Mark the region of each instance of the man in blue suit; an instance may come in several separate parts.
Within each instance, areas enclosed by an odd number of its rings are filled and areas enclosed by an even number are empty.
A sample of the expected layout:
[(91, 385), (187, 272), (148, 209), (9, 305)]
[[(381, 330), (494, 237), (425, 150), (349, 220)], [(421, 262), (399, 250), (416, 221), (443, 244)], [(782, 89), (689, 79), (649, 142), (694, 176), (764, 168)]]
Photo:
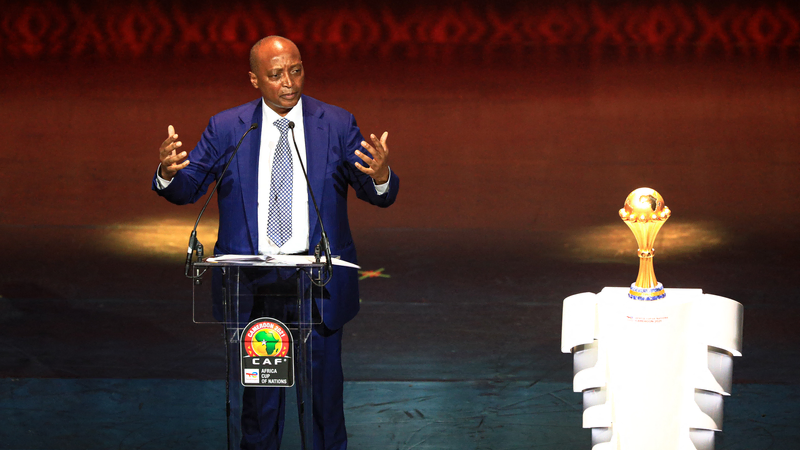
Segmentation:
[[(399, 178), (389, 168), (388, 132), (380, 137), (371, 134), (369, 143), (363, 138), (353, 116), (345, 110), (302, 95), (305, 74), (299, 51), (293, 42), (281, 37), (271, 36), (256, 42), (250, 53), (250, 82), (261, 94), (261, 98), (213, 116), (200, 141), (189, 155), (181, 149), (182, 144), (171, 125), (159, 151), (161, 164), (153, 182), (153, 189), (172, 203), (181, 204), (192, 203), (205, 195), (212, 181), (218, 180), (238, 141), (254, 123), (259, 127), (247, 135), (219, 187), (219, 231), (214, 254), (310, 254), (322, 235), (291, 138), (290, 129), (293, 125), (300, 156), (318, 204), (333, 254), (353, 263), (357, 261), (347, 215), (348, 184), (354, 189), (357, 197), (377, 206), (386, 207), (394, 203), (399, 187)], [(335, 267), (324, 298), (319, 300), (323, 324), (313, 330), (314, 450), (345, 449), (347, 444), (342, 401), (343, 383), (341, 361), (342, 326), (356, 315), (359, 309), (357, 273), (354, 269)], [(273, 388), (247, 388), (259, 390), (256, 407), (258, 418), (243, 424), (242, 448), (279, 449), (283, 424), (284, 390)]]

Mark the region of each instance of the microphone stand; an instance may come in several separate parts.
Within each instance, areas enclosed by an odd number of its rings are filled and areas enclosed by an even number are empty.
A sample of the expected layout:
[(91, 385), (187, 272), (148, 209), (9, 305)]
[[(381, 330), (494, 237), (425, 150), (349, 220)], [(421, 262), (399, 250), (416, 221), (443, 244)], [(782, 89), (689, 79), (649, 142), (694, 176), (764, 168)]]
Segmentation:
[(294, 131), (295, 123), (290, 121), (288, 126), (292, 134), (292, 138), (297, 156), (306, 181), (307, 185), (317, 216), (321, 231), (321, 238), (319, 242), (315, 247), (314, 255), (316, 264), (321, 262), (321, 256), (325, 255), (325, 278), (321, 269), (316, 280), (312, 278), (312, 282), (315, 286), (322, 287), (328, 284), (332, 277), (332, 258), (329, 240), (325, 231), (321, 217), (307, 173), (302, 161), (296, 141)]
[(193, 265), (192, 258), (194, 252), (197, 251), (198, 263), (203, 255), (203, 246), (197, 239), (197, 228), (200, 220), (205, 210), (214, 194), (220, 185), (221, 181), (244, 139), (250, 131), (258, 128), (258, 124), (252, 124), (248, 130), (243, 134), (236, 146), (231, 156), (227, 162), (220, 176), (200, 212), (192, 230), (189, 241), (187, 255), (185, 263), (185, 276), (190, 279), (194, 280), (195, 284), (200, 284), (202, 273), (196, 273), (192, 274)]

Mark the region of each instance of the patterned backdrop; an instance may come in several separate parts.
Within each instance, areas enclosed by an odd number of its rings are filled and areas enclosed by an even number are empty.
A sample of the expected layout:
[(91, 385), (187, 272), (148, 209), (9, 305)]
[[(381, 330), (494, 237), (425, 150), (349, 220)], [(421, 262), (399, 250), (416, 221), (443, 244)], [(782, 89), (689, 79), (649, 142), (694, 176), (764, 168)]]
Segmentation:
[(600, 48), (623, 53), (634, 51), (655, 53), (668, 52), (702, 54), (710, 49), (732, 54), (766, 54), (776, 51), (796, 55), (800, 46), (800, 9), (795, 4), (767, 3), (649, 2), (645, 4), (580, 2), (553, 2), (534, 7), (529, 2), (501, 3), (449, 2), (445, 4), (367, 5), (343, 5), (271, 6), (266, 2), (231, 1), (199, 4), (179, 2), (136, 1), (128, 2), (34, 1), (0, 3), (0, 59), (93, 58), (136, 58), (152, 56), (240, 56), (246, 53), (254, 41), (266, 35), (281, 34), (293, 39), (306, 51), (310, 49), (343, 52), (377, 49), (377, 55), (393, 55), (398, 50), (420, 45), (529, 48), (570, 47)]

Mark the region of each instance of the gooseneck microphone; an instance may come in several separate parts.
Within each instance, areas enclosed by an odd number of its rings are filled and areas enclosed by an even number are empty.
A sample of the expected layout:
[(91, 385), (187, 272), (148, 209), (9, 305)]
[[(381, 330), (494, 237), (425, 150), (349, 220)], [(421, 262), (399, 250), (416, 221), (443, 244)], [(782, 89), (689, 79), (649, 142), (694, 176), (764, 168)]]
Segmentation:
[(226, 164), (210, 195), (208, 197), (198, 216), (190, 236), (185, 264), (185, 276), (198, 281), (200, 277), (192, 275), (192, 257), (195, 250), (198, 250), (198, 257), (202, 257), (202, 244), (197, 240), (196, 231), (200, 220), (206, 208), (214, 194), (218, 188), (229, 166), (237, 153), (240, 146), (247, 134), (254, 129), (258, 128), (258, 124), (252, 124), (247, 131), (243, 134)]
[(316, 263), (320, 263), (320, 254), (323, 253), (325, 257), (325, 268), (328, 275), (323, 279), (320, 274), (320, 280), (311, 280), (314, 284), (320, 287), (324, 286), (329, 282), (332, 277), (332, 257), (330, 249), (330, 245), (321, 217), (307, 173), (302, 161), (296, 141), (294, 132), (295, 124), (292, 120), (288, 124), (289, 129), (291, 130), (292, 138), (297, 156), (306, 181), (307, 185), (317, 216), (321, 231), (321, 237), (320, 241), (315, 247), (315, 253)]

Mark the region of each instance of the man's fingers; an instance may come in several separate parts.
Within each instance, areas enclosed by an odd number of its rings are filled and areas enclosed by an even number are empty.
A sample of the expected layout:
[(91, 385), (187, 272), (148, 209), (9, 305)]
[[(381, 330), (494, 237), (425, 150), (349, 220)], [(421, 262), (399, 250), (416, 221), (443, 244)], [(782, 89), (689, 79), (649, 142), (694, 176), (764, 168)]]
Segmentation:
[(356, 152), (356, 156), (358, 156), (366, 165), (371, 167), (375, 160), (369, 156), (362, 152), (357, 150)]
[(386, 153), (388, 153), (388, 148), (387, 144), (388, 138), (388, 131), (385, 131), (382, 135), (380, 141)]
[(383, 157), (382, 156), (381, 153), (365, 141), (362, 141), (362, 147), (367, 150), (370, 154), (368, 155), (362, 151), (356, 150), (356, 154), (369, 165), (371, 166), (373, 162)]
[(162, 164), (169, 166), (173, 164), (177, 163), (184, 159), (187, 155), (186, 152), (182, 152), (178, 154), (172, 154), (167, 156), (163, 159)]
[(162, 143), (159, 149), (159, 154), (161, 162), (160, 170), (161, 176), (167, 179), (171, 179), (178, 171), (188, 166), (190, 162), (187, 158), (187, 152), (179, 152), (179, 148), (182, 146), (182, 142), (178, 141), (178, 137), (173, 126), (168, 124), (168, 136)]
[(371, 145), (366, 141), (362, 141), (361, 146), (369, 152), (369, 153), (374, 155), (376, 152), (372, 145)]
[(190, 161), (188, 159), (180, 163), (162, 163), (162, 168), (166, 174), (168, 174), (170, 178), (176, 174), (180, 170), (184, 168), (189, 165)]
[(383, 151), (383, 143), (373, 134), (371, 134), (370, 137), (373, 143), (374, 147), (378, 153), (382, 153)]
[(174, 164), (170, 166), (172, 168), (176, 170), (176, 171), (185, 168), (190, 162), (188, 159), (179, 164)]
[(178, 136), (175, 132), (173, 125), (169, 125), (168, 128), (168, 136), (164, 141), (162, 145), (163, 146), (169, 145), (177, 140)]
[(355, 165), (359, 170), (368, 175), (370, 175), (375, 172), (370, 168), (365, 167), (360, 164), (361, 163), (356, 162)]
[(173, 142), (166, 145), (166, 140), (161, 149), (160, 152), (162, 159), (168, 155), (172, 155), (174, 156), (178, 149), (178, 148), (182, 146), (182, 141)]
[(361, 142), (361, 146), (371, 154), (371, 157), (362, 151), (356, 150), (356, 155), (360, 157), (367, 167), (357, 162), (355, 164), (357, 168), (366, 174), (372, 176), (382, 170), (387, 165), (388, 151), (388, 131), (385, 131), (379, 139), (375, 134), (370, 134), (369, 138), (372, 142), (372, 145), (365, 140)]
[(162, 149), (162, 151), (168, 147), (173, 141), (172, 137), (169, 137), (163, 141), (160, 148)]
[(180, 141), (176, 141), (178, 137), (178, 134), (173, 134), (163, 141), (160, 147), (161, 151), (169, 150), (170, 151), (174, 150), (176, 146), (178, 147), (182, 145)]

